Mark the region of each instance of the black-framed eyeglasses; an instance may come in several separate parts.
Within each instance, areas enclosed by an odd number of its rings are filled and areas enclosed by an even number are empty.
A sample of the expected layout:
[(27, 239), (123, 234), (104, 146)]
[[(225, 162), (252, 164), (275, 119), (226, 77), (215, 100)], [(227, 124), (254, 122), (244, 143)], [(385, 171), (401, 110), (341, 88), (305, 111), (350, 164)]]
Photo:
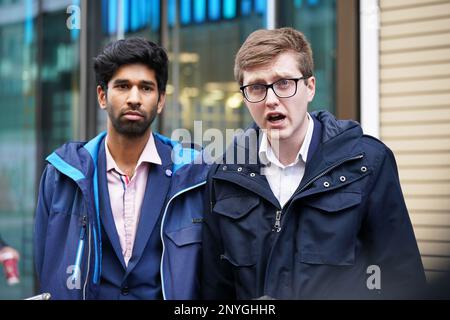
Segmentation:
[(253, 84), (242, 86), (240, 88), (246, 100), (251, 103), (255, 103), (263, 101), (266, 97), (269, 88), (271, 88), (277, 97), (282, 98), (288, 98), (293, 96), (296, 94), (298, 81), (303, 80), (309, 79), (311, 76), (302, 76), (304, 77), (285, 79), (281, 79), (271, 84)]

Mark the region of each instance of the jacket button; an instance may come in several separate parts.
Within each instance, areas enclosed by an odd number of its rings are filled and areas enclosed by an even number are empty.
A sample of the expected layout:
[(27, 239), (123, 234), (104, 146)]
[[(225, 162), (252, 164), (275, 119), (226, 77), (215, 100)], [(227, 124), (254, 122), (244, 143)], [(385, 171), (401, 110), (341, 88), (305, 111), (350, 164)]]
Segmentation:
[(323, 183), (323, 184), (325, 188), (328, 188), (330, 185), (330, 183), (326, 181)]
[(367, 171), (367, 167), (363, 166), (361, 168), (361, 172), (366, 172)]
[(128, 286), (124, 286), (121, 290), (121, 294), (123, 295), (127, 295), (129, 294), (129, 290)]
[(225, 171), (227, 170), (227, 166), (223, 166), (222, 170)]
[(251, 177), (255, 177), (255, 173), (251, 173), (250, 176)]
[(341, 182), (345, 182), (346, 181), (346, 177), (345, 176), (341, 176), (340, 179)]
[(240, 167), (236, 170), (239, 172), (243, 171), (242, 170), (242, 167)]

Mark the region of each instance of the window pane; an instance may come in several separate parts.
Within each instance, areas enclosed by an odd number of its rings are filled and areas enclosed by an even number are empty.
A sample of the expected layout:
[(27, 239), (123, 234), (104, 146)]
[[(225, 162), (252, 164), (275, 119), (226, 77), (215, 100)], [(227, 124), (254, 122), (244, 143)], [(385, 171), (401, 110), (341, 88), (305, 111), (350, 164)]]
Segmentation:
[(79, 96), (79, 38), (73, 38), (71, 32), (66, 26), (66, 22), (68, 18), (66, 11), (66, 7), (63, 6), (56, 10), (42, 12), (42, 23), (43, 37), (41, 70), (40, 87), (42, 91), (42, 115), (43, 139), (43, 157), (45, 157), (61, 145), (75, 137)]
[(19, 270), (21, 277), (19, 284), (9, 287), (3, 276), (3, 270), (0, 266), (0, 299), (21, 299), (33, 294), (32, 225), (33, 219), (36, 169), (35, 164), (36, 152), (35, 101), (35, 89), (34, 84), (37, 68), (35, 59), (36, 49), (35, 19), (32, 14), (32, 1), (3, 1), (0, 5), (2, 15), (0, 25), (0, 97), (2, 112), (0, 119), (0, 234), (6, 242), (17, 249), (21, 255)]
[(36, 205), (35, 195), (38, 182), (36, 178), (41, 174), (45, 157), (63, 143), (74, 139), (78, 122), (79, 80), (79, 29), (69, 29), (67, 24), (70, 16), (66, 10), (71, 5), (79, 5), (79, 0), (66, 1), (43, 0), (40, 12), (35, 0), (17, 0), (0, 2), (0, 80), (0, 100), (2, 104), (2, 116), (0, 122), (0, 232), (5, 240), (20, 251), (21, 257), (20, 264), (21, 282), (17, 286), (9, 287), (5, 284), (4, 277), (0, 276), (0, 299), (22, 299), (33, 295), (33, 252), (32, 243), (34, 210)]
[(212, 128), (217, 128), (225, 134), (225, 129), (245, 128), (252, 120), (243, 102), (239, 87), (233, 76), (234, 58), (241, 45), (248, 35), (255, 30), (265, 27), (265, 15), (266, 1), (224, 1), (208, 0), (206, 9), (208, 12), (206, 21), (187, 24), (181, 24), (179, 30), (172, 26), (169, 31), (169, 54), (171, 59), (170, 67), (168, 93), (164, 115), (164, 133), (170, 136), (173, 130), (179, 128), (185, 128), (193, 132), (194, 121), (203, 121), (203, 131)]
[(336, 65), (336, 0), (287, 0), (282, 2), (278, 9), (279, 15), (279, 25), (292, 27), (304, 33), (310, 42), (312, 46), (315, 65), (316, 89), (316, 94), (314, 100), (310, 105), (309, 110), (319, 110), (324, 109), (335, 113), (336, 96), (335, 92), (336, 82), (336, 77), (335, 73)]

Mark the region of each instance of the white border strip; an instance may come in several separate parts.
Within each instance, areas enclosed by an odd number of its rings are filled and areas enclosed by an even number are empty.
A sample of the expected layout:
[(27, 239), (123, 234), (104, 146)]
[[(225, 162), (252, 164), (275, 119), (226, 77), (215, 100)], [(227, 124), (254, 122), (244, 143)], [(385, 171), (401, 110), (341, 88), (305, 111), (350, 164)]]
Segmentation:
[(274, 0), (267, 0), (267, 4), (266, 23), (266, 28), (269, 30), (275, 29), (276, 25), (276, 1)]
[(120, 40), (125, 38), (125, 31), (124, 27), (125, 17), (125, 1), (123, 0), (117, 0), (118, 2), (118, 7), (117, 5), (118, 10), (117, 17), (117, 31), (116, 40)]
[(373, 136), (379, 139), (380, 133), (380, 73), (379, 50), (380, 10), (378, 0), (360, 0), (360, 49), (361, 55), (360, 59), (361, 63), (360, 69), (361, 85), (361, 125), (365, 133)]

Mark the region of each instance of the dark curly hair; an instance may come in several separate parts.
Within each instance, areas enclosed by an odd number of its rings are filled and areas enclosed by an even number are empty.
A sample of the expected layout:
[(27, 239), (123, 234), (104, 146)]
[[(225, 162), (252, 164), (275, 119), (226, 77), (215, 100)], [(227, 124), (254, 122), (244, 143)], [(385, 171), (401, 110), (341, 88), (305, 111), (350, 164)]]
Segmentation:
[(102, 87), (105, 92), (107, 91), (107, 86), (114, 74), (121, 66), (126, 65), (141, 63), (147, 66), (151, 69), (155, 71), (159, 93), (165, 93), (168, 76), (168, 57), (164, 49), (160, 46), (143, 38), (134, 37), (115, 41), (108, 44), (98, 56), (94, 58), (94, 67), (96, 78), (96, 83)]

